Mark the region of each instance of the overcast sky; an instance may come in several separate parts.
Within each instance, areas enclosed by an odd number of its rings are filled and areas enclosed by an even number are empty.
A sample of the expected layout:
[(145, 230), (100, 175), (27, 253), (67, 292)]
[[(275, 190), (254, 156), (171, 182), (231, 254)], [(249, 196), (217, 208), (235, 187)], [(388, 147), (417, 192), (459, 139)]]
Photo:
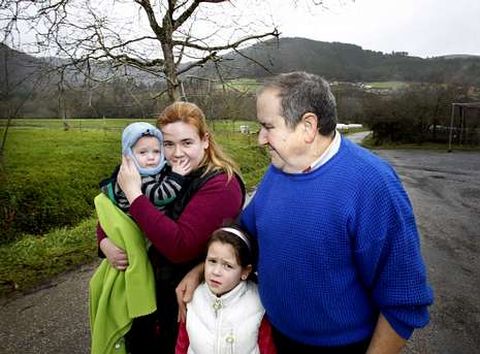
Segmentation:
[(405, 51), (414, 56), (427, 57), (451, 54), (469, 54), (480, 55), (480, 0), (354, 0), (327, 0), (328, 10), (310, 6), (310, 10), (302, 6), (295, 10), (284, 4), (290, 1), (271, 0), (273, 12), (283, 36), (308, 38), (321, 41), (349, 43), (358, 45), (365, 49), (369, 49), (389, 53), (393, 51)]
[[(297, 0), (298, 6), (292, 7), (293, 0), (236, 0), (222, 3), (226, 11), (206, 33), (215, 32), (220, 24), (231, 31), (242, 31), (242, 21), (255, 18), (267, 26), (273, 22), (278, 25), (283, 37), (303, 37), (320, 41), (356, 44), (363, 48), (387, 53), (403, 51), (413, 56), (428, 57), (455, 54), (467, 54), (480, 55), (480, 0), (323, 0), (328, 8), (312, 5), (314, 0)], [(122, 16), (128, 14), (137, 18), (134, 26), (147, 27), (147, 33), (152, 33), (144, 16), (138, 16), (138, 5), (128, 2), (124, 3), (136, 7), (122, 10), (122, 3), (107, 1)], [(204, 6), (216, 9), (217, 5)], [(207, 24), (201, 25), (206, 29), (210, 28)], [(30, 33), (22, 33), (28, 39)], [(123, 19), (120, 23), (126, 23)]]

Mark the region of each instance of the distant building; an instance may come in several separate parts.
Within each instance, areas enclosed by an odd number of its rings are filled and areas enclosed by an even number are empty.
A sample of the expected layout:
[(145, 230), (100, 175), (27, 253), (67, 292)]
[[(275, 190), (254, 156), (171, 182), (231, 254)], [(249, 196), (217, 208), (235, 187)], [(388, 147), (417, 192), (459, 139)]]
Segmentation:
[(338, 130), (342, 132), (343, 131), (347, 131), (350, 129), (358, 129), (363, 127), (363, 125), (361, 124), (349, 124), (337, 123), (336, 128)]
[(250, 132), (250, 127), (247, 125), (240, 125), (239, 129), (240, 131), (240, 133), (245, 134), (249, 134)]

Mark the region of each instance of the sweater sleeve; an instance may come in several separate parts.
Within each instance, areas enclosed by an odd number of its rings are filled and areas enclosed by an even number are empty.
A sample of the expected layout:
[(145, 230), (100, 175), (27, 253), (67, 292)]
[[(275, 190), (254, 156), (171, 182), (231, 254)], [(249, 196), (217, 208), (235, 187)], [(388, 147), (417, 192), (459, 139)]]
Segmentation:
[(179, 324), (178, 329), (178, 333), (175, 350), (175, 354), (187, 354), (189, 346), (189, 340), (188, 333), (186, 327), (186, 323), (182, 320)]
[(264, 316), (260, 325), (259, 330), (258, 345), (260, 354), (276, 354), (276, 349), (273, 338), (272, 329), (268, 319)]
[(361, 208), (355, 208), (358, 210), (354, 224), (355, 248), (354, 256), (361, 279), (371, 295), (377, 307), (397, 333), (404, 338), (409, 339), (414, 329), (425, 326), (429, 320), (427, 307), (434, 301), (432, 291), (427, 282), (426, 270), (421, 253), (420, 242), (412, 207), (407, 195), (396, 176), (389, 179), (377, 180), (369, 187), (366, 183), (363, 187), (365, 191)]
[(159, 178), (146, 182), (142, 184), (142, 193), (147, 196), (150, 200), (154, 202), (157, 207), (162, 207), (172, 202), (176, 198), (185, 183), (185, 179), (182, 175), (172, 172), (168, 174)]
[(207, 181), (193, 196), (177, 220), (173, 220), (156, 209), (148, 199), (143, 195), (134, 200), (130, 208), (130, 214), (157, 250), (171, 261), (179, 263), (193, 260), (203, 251), (208, 239), (213, 231), (221, 225), (227, 219), (236, 219), (242, 207), (242, 190), (238, 180), (234, 178), (227, 180), (226, 174), (220, 174)]

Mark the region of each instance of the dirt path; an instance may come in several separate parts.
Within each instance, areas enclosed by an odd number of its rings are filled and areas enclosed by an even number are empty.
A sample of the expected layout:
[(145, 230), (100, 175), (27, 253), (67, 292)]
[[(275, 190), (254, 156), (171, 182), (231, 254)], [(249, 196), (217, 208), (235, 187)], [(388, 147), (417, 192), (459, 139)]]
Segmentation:
[[(376, 151), (392, 163), (404, 182), (415, 209), (431, 283), (435, 292), (435, 305), (431, 308), (432, 322), (426, 329), (416, 332), (404, 353), (439, 354), (467, 354), (479, 352), (480, 342), (478, 331), (480, 327), (480, 161), (480, 153), (413, 151)], [(89, 353), (89, 337), (87, 307), (87, 285), (96, 264), (82, 266), (78, 271), (63, 274), (34, 293), (7, 300), (0, 300), (0, 354), (63, 353), (78, 354)]]

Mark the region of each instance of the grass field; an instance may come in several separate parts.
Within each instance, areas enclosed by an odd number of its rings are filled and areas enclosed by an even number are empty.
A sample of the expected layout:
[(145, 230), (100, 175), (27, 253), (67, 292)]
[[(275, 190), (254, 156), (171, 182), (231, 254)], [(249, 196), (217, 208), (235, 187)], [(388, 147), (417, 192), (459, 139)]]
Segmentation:
[[(21, 226), (29, 231), (22, 235), (18, 234), (8, 240), (0, 239), (0, 295), (17, 290), (26, 290), (52, 276), (96, 258), (95, 223), (93, 199), (98, 192), (98, 182), (109, 175), (120, 159), (120, 145), (121, 129), (134, 120), (118, 119), (89, 119), (69, 120), (70, 130), (64, 131), (62, 120), (48, 119), (20, 119), (14, 121), (8, 132), (5, 151), (0, 167), (0, 233), (3, 237), (13, 219), (20, 217)], [(249, 125), (252, 132), (257, 131), (258, 127), (255, 122), (233, 121), (216, 121), (210, 125), (218, 143), (239, 164), (248, 191), (256, 185), (267, 167), (269, 159), (265, 152), (258, 147), (255, 134), (240, 134), (239, 125)], [(49, 221), (60, 225), (52, 229), (48, 225)], [(0, 127), (0, 136), (3, 137), (4, 127)]]
[[(84, 119), (72, 118), (65, 121), (72, 130), (93, 129), (122, 129), (131, 122), (136, 121), (132, 119)], [(64, 124), (63, 120), (56, 118), (49, 119), (45, 118), (39, 119), (14, 119), (11, 123), (11, 127), (20, 128), (31, 128), (54, 129), (64, 129)], [(0, 122), (0, 129), (6, 126), (8, 120), (2, 119)], [(145, 121), (155, 125), (155, 119), (147, 119)]]
[(228, 85), (240, 91), (245, 92), (250, 92), (252, 93), (257, 92), (256, 91), (259, 86), (259, 84), (256, 79), (235, 79), (237, 80), (232, 80), (228, 81)]

